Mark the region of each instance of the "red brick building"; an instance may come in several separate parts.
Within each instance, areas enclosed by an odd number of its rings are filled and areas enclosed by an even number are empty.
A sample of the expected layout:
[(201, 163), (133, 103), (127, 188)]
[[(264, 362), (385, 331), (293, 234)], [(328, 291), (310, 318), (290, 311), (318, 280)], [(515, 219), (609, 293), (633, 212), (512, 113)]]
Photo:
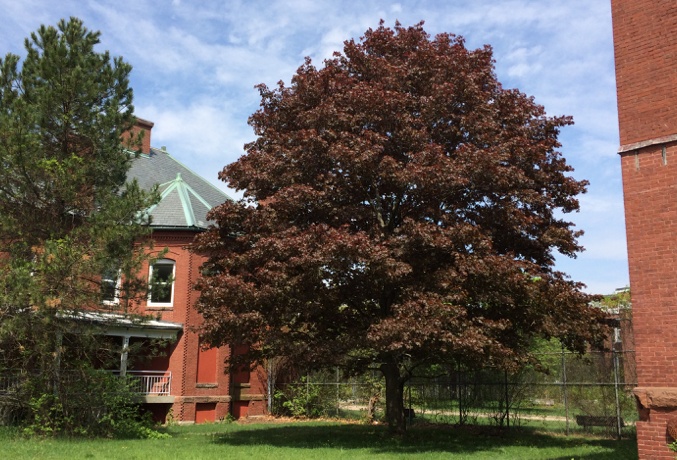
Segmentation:
[(677, 316), (677, 67), (677, 3), (672, 0), (611, 0), (612, 10), (620, 135), (620, 153), (622, 168), (638, 384), (635, 391), (640, 415), (637, 430), (640, 459), (674, 459), (675, 455), (666, 445), (674, 440), (668, 435), (667, 422), (677, 419)]
[[(179, 162), (164, 150), (150, 147), (153, 123), (139, 119), (138, 127), (145, 131), (141, 154), (133, 162), (127, 178), (137, 180), (142, 188), (149, 189), (155, 185), (159, 185), (160, 201), (147, 211), (152, 218), (154, 255), (161, 254), (158, 260), (142, 269), (141, 274), (147, 274), (151, 288), (149, 298), (140, 305), (140, 313), (146, 313), (155, 319), (139, 322), (130, 320), (117, 314), (100, 312), (86, 315), (92, 320), (106, 325), (106, 335), (120, 337), (123, 346), (120, 373), (134, 377), (147, 409), (152, 411), (158, 420), (165, 420), (169, 416), (178, 422), (195, 423), (219, 420), (232, 414), (235, 418), (263, 414), (265, 410), (265, 377), (258, 371), (225, 372), (224, 361), (232, 351), (230, 347), (204, 349), (200, 343), (198, 333), (193, 329), (200, 324), (201, 318), (194, 308), (199, 293), (193, 290), (203, 259), (185, 249), (196, 234), (207, 227), (206, 213), (213, 207), (231, 198), (220, 190)], [(157, 346), (152, 339), (163, 339), (167, 341), (158, 357), (147, 358), (149, 347)], [(111, 277), (110, 304), (116, 303), (114, 276)], [(116, 311), (113, 304), (109, 311)]]

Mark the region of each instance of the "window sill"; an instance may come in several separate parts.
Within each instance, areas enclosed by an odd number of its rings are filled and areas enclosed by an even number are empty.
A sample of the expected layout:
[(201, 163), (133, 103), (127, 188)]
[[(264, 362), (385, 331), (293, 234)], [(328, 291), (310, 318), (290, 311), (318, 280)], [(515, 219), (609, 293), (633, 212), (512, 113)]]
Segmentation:
[(173, 305), (148, 305), (147, 303), (147, 308), (151, 310), (159, 311), (168, 310), (173, 310)]

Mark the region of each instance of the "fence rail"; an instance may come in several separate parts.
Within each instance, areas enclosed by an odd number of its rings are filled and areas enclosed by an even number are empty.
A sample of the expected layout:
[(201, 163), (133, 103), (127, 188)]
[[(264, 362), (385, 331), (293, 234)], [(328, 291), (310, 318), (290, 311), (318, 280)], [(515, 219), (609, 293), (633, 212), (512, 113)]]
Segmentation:
[(22, 376), (19, 374), (2, 374), (0, 377), (0, 394), (8, 394), (18, 387), (22, 381)]
[[(152, 371), (144, 370), (142, 371), (127, 371), (125, 377), (130, 384), (130, 388), (132, 392), (143, 395), (167, 395), (171, 394), (171, 389), (172, 375), (170, 371)], [(14, 373), (0, 373), (0, 395), (6, 395), (11, 393), (20, 387), (26, 379), (26, 375)], [(116, 370), (110, 372), (115, 375), (120, 375), (120, 371)]]
[[(167, 395), (171, 394), (171, 387), (172, 375), (170, 371), (127, 371), (125, 375), (129, 382), (131, 390), (135, 393), (143, 395)], [(114, 374), (119, 375), (119, 371), (113, 371)]]

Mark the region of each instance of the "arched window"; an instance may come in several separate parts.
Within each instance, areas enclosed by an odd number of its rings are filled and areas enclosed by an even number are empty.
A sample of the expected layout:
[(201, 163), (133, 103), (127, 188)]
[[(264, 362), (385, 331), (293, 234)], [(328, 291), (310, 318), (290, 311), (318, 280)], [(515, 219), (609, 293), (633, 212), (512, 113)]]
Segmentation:
[(148, 306), (173, 306), (174, 283), (175, 277), (175, 261), (168, 259), (160, 259), (151, 265), (149, 277), (150, 283)]

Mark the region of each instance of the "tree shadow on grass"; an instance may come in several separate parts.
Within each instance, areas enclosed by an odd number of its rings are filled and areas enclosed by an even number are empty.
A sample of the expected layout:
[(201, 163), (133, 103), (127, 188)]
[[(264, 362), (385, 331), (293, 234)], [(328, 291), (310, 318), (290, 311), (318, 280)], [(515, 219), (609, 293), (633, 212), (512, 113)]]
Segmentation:
[(597, 460), (612, 460), (637, 458), (635, 441), (557, 436), (526, 429), (502, 431), (486, 427), (424, 426), (412, 426), (405, 437), (391, 436), (385, 426), (298, 423), (291, 425), (257, 425), (220, 434), (213, 439), (215, 443), (232, 446), (265, 445), (273, 447), (304, 449), (331, 448), (346, 450), (353, 449), (362, 449), (374, 454), (410, 454), (443, 453), (466, 455), (480, 454), (485, 457), (495, 452), (497, 458), (506, 458), (514, 448), (514, 454), (518, 456), (521, 448), (528, 452), (531, 458), (558, 460), (571, 460), (572, 456), (565, 453), (584, 446), (601, 452), (575, 456), (576, 459)]

